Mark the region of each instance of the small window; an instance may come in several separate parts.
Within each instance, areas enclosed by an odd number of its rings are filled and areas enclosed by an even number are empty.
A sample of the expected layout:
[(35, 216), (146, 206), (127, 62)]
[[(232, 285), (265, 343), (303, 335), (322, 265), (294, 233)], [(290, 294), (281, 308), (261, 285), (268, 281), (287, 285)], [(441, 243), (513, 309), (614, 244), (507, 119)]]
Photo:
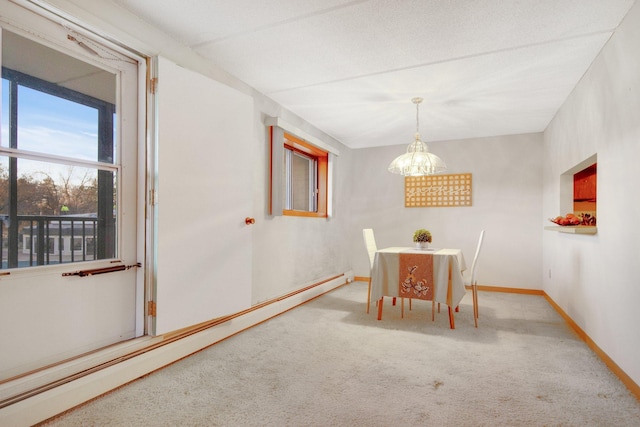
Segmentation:
[(317, 201), (316, 197), (317, 193), (317, 159), (304, 153), (299, 152), (294, 149), (285, 147), (285, 181), (286, 185), (285, 198), (285, 209), (299, 211), (316, 212)]
[(330, 195), (329, 182), (330, 178), (329, 151), (317, 145), (288, 132), (279, 126), (269, 126), (269, 136), (271, 149), (270, 164), (271, 175), (269, 201), (269, 214), (274, 215), (317, 217), (329, 218)]
[(314, 216), (327, 217), (327, 177), (328, 153), (288, 133), (284, 133), (284, 205), (283, 215)]
[(264, 121), (267, 126), (270, 155), (269, 160), (270, 180), (268, 202), (268, 211), (271, 216), (299, 216), (323, 218), (329, 218), (333, 216), (333, 173), (339, 150), (316, 137), (278, 118), (268, 118)]

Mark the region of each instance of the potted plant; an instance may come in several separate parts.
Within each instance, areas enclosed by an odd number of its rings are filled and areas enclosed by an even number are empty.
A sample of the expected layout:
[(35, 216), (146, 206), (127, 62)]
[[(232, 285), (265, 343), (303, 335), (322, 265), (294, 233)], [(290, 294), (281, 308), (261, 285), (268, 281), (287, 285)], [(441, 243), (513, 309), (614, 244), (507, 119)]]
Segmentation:
[(413, 237), (413, 241), (415, 242), (418, 249), (424, 249), (429, 247), (429, 244), (432, 240), (432, 236), (429, 230), (423, 229), (419, 229), (414, 232)]

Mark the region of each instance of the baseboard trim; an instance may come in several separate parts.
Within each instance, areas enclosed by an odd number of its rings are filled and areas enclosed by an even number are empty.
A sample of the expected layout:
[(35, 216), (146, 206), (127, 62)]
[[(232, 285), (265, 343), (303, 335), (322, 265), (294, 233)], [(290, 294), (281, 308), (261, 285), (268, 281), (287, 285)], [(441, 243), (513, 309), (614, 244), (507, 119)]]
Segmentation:
[(640, 386), (634, 382), (632, 378), (627, 375), (604, 351), (598, 347), (595, 343), (575, 322), (571, 317), (567, 315), (561, 307), (547, 294), (543, 291), (543, 296), (556, 311), (561, 315), (578, 337), (582, 339), (587, 345), (605, 364), (620, 380), (635, 397), (640, 401)]
[(482, 286), (478, 285), (478, 290), (492, 292), (502, 292), (543, 296), (549, 303), (563, 318), (580, 339), (582, 339), (587, 345), (605, 364), (620, 380), (635, 397), (640, 401), (640, 386), (636, 383), (601, 349), (594, 342), (575, 322), (571, 317), (567, 315), (564, 311), (547, 293), (542, 290), (531, 289), (513, 288), (489, 286)]
[(342, 274), (303, 288), (224, 319), (217, 319), (208, 325), (202, 324), (191, 329), (178, 331), (169, 335), (166, 342), (137, 352), (133, 357), (120, 359), (111, 364), (105, 365), (86, 375), (75, 377), (68, 381), (16, 401), (0, 409), (0, 425), (23, 426), (32, 426), (74, 408), (144, 376), (178, 361), (234, 335), (316, 298), (347, 283), (347, 274)]
[(514, 293), (521, 294), (536, 295), (543, 296), (545, 291), (534, 289), (515, 288), (505, 287), (500, 287), (492, 286), (478, 285), (477, 288), (479, 291), (496, 292)]

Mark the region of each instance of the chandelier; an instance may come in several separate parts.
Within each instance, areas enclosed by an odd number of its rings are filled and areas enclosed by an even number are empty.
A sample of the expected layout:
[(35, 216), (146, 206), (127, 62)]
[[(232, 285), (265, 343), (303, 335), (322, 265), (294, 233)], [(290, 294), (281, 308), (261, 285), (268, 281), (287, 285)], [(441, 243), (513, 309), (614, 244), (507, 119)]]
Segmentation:
[(406, 176), (420, 176), (437, 174), (446, 170), (446, 165), (442, 159), (435, 155), (428, 152), (427, 145), (420, 140), (419, 125), (419, 105), (424, 99), (417, 97), (411, 100), (416, 106), (416, 128), (415, 139), (408, 147), (406, 153), (399, 156), (391, 162), (388, 168), (389, 172), (399, 174)]

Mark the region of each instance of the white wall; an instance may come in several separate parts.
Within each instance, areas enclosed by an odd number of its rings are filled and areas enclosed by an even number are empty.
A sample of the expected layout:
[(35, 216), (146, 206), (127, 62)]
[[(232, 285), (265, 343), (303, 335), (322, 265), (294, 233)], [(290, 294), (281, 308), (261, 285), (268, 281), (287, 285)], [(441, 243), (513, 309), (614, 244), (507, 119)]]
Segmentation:
[(268, 215), (269, 176), (269, 142), (261, 120), (255, 120), (259, 141), (257, 147), (259, 161), (254, 165), (254, 189), (253, 196), (256, 209), (256, 224), (252, 226), (253, 256), (252, 270), (253, 278), (252, 303), (258, 303), (285, 294), (302, 286), (314, 283), (321, 279), (333, 276), (351, 270), (351, 258), (350, 247), (346, 238), (350, 222), (351, 162), (351, 150), (315, 129), (297, 117), (284, 114), (275, 104), (262, 99), (265, 103), (256, 110), (257, 115), (277, 116), (283, 117), (291, 124), (308, 133), (318, 137), (334, 146), (339, 148), (341, 154), (335, 159), (334, 192), (335, 210), (332, 217), (327, 219), (307, 217), (275, 216)]
[(443, 159), (448, 165), (447, 173), (473, 173), (473, 207), (404, 208), (404, 177), (387, 172), (388, 163), (406, 150), (407, 145), (355, 150), (353, 154), (354, 189), (351, 199), (354, 224), (352, 232), (352, 246), (354, 254), (354, 271), (357, 276), (368, 276), (368, 263), (361, 236), (361, 228), (374, 228), (378, 247), (413, 245), (411, 238), (415, 229), (425, 227), (433, 233), (433, 247), (453, 247), (462, 249), (470, 268), (480, 231), (486, 230), (478, 273), (479, 284), (491, 286), (536, 289), (541, 289), (541, 226), (540, 222), (542, 194), (542, 133), (429, 143), (429, 150)]
[(640, 4), (637, 2), (547, 129), (544, 136), (544, 218), (565, 213), (558, 211), (560, 196), (558, 179), (561, 174), (594, 153), (598, 155), (597, 208), (598, 234), (594, 236), (577, 236), (545, 231), (543, 239), (543, 266), (544, 290), (636, 384), (640, 384), (640, 334), (636, 333), (640, 321), (640, 311), (637, 307), (640, 296), (637, 269), (640, 262), (640, 232), (634, 227), (640, 215), (640, 191), (638, 187), (638, 161), (640, 157)]
[[(350, 269), (350, 249), (345, 236), (347, 230), (350, 177), (350, 154), (348, 149), (340, 143), (231, 75), (207, 62), (200, 56), (113, 3), (100, 0), (48, 0), (54, 5), (78, 19), (86, 26), (148, 56), (160, 55), (185, 68), (195, 71), (230, 87), (253, 98), (254, 109), (252, 119), (254, 140), (241, 142), (246, 145), (238, 149), (254, 151), (253, 161), (247, 168), (247, 172), (252, 174), (253, 189), (247, 196), (253, 198), (255, 225), (252, 225), (252, 304), (282, 295), (317, 281), (346, 272)], [(267, 116), (277, 116), (307, 133), (337, 148), (341, 155), (336, 160), (335, 217), (331, 219), (285, 217), (268, 217), (267, 210), (269, 155), (264, 121)], [(211, 261), (205, 253), (200, 261), (206, 265), (211, 265)], [(182, 150), (198, 149), (187, 144)], [(163, 198), (161, 203), (168, 204), (172, 202)], [(208, 221), (208, 215), (204, 215), (201, 221)]]

